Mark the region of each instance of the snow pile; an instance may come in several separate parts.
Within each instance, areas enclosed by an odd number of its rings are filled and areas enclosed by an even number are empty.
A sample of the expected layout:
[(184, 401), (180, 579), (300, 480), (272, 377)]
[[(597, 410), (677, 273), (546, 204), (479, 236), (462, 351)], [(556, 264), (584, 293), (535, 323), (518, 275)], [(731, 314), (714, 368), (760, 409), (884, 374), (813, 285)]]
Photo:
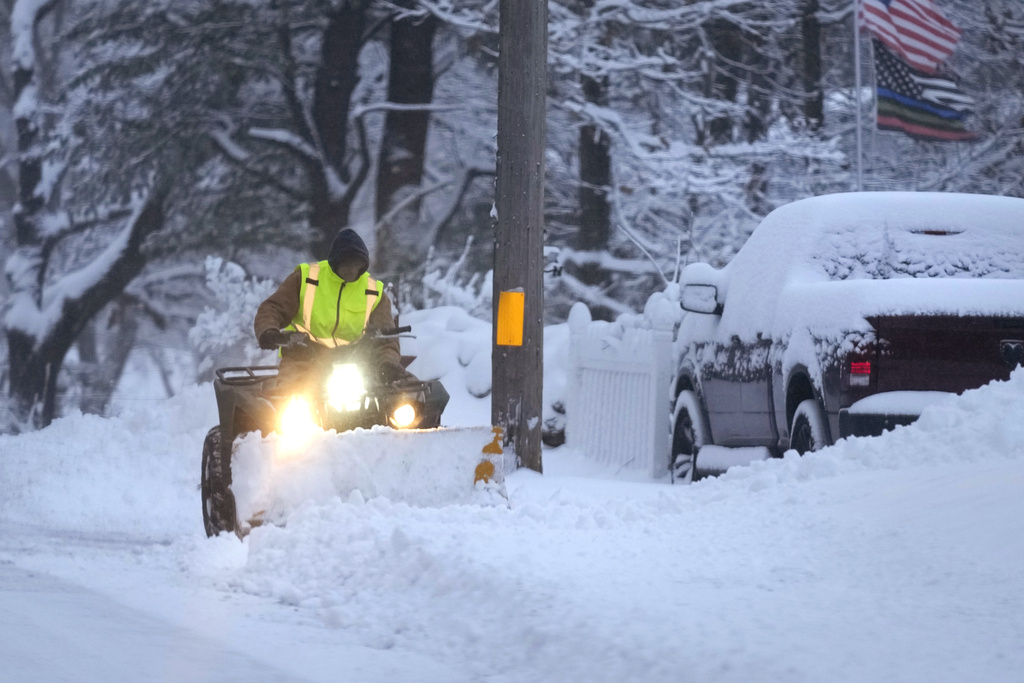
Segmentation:
[[(615, 512), (598, 516), (600, 525), (576, 526), (596, 513), (573, 505), (525, 506), (521, 512), (482, 507), (410, 508), (379, 499), (359, 505), (337, 501), (301, 510), (290, 518), (288, 528), (260, 527), (249, 536), (249, 556), (243, 571), (226, 581), (228, 586), (314, 612), (328, 628), (337, 629), (368, 647), (423, 653), (468, 668), (461, 680), (528, 681), (592, 680), (596, 681), (673, 680), (676, 661), (672, 639), (651, 638), (650, 623), (629, 620), (618, 604), (602, 615), (602, 588), (590, 585), (593, 579), (622, 571), (610, 542), (620, 547), (628, 526)], [(629, 572), (624, 572), (618, 593), (607, 597), (635, 594)], [(648, 608), (653, 602), (644, 595), (637, 604)], [(580, 531), (593, 539), (589, 544), (580, 542)], [(639, 550), (636, 543), (626, 543), (632, 553)]]
[[(622, 481), (564, 449), (545, 453), (545, 477), (518, 471), (507, 480), (511, 508), (468, 506), (416, 509), (384, 499), (330, 497), (292, 512), (286, 528), (268, 526), (252, 530), (245, 565), (222, 579), (229, 587), (314, 611), (328, 627), (344, 630), (368, 646), (430, 652), (444, 660), (478, 662), (472, 674), (500, 680), (677, 680), (684, 659), (698, 680), (787, 680), (795, 667), (813, 680), (869, 680), (891, 670), (893, 659), (859, 663), (840, 676), (835, 655), (814, 645), (820, 625), (873, 644), (890, 619), (858, 595), (893, 590), (909, 595), (906, 614), (917, 614), (937, 583), (956, 596), (985, 589), (962, 575), (954, 545), (940, 552), (952, 554), (940, 576), (897, 556), (931, 525), (906, 524), (900, 536), (876, 538), (861, 509), (839, 517), (829, 505), (848, 505), (859, 477), (869, 476), (889, 500), (894, 481), (919, 482), (923, 473), (954, 471), (954, 482), (964, 477), (964, 462), (988, 471), (1024, 461), (1024, 370), (1017, 370), (1009, 382), (992, 384), (928, 409), (919, 423), (874, 439), (852, 439), (815, 454), (757, 463), (690, 487)], [(781, 617), (810, 649), (779, 658), (774, 645), (759, 646), (756, 632)], [(898, 641), (911, 651), (950, 628), (940, 621)], [(900, 500), (902, 505), (929, 511), (936, 505), (930, 487)], [(1020, 527), (1012, 499), (982, 513), (985, 519), (1005, 516)], [(845, 607), (835, 610), (835, 596), (851, 581), (861, 582)], [(879, 553), (892, 554), (895, 574), (874, 575)], [(1006, 553), (982, 545), (1002, 566)], [(904, 651), (918, 671), (922, 661)], [(725, 675), (720, 667), (735, 667), (736, 676)], [(924, 574), (932, 583), (912, 584)], [(992, 608), (988, 596), (976, 603)], [(839, 494), (820, 494), (822, 485)]]
[[(402, 313), (401, 324), (412, 326), (412, 337), (402, 339), (402, 354), (417, 356), (408, 369), (419, 378), (425, 380), (440, 379), (451, 396), (443, 421), (443, 426), (454, 427), (488, 425), (491, 421), (490, 406), (492, 325), (471, 316), (462, 309), (450, 305), (431, 309)], [(544, 331), (544, 358), (543, 417), (546, 430), (559, 430), (564, 420), (564, 401), (567, 379), (569, 332), (567, 324), (545, 326)]]
[(166, 537), (202, 531), (198, 488), (203, 437), (216, 420), (216, 407), (212, 389), (206, 385), (188, 389), (167, 401), (141, 402), (108, 420), (94, 415), (74, 414), (58, 420), (44, 430), (13, 436), (0, 436), (0, 520), (82, 531)]
[[(477, 503), (503, 504), (502, 489), (474, 483), (474, 471), (483, 458), (482, 450), (497, 438), (490, 427), (397, 431), (383, 426), (369, 430), (359, 429), (346, 433), (318, 432), (299, 454), (288, 454), (289, 444), (275, 434), (263, 439), (255, 432), (238, 441), (232, 460), (233, 483), (237, 514), (240, 520), (258, 519), (264, 522), (285, 523), (293, 511), (304, 506), (321, 504), (336, 498), (359, 502), (378, 497), (422, 507)], [(498, 460), (499, 471), (504, 472), (506, 466)]]
[(449, 306), (402, 314), (401, 325), (412, 325), (412, 336), (401, 339), (402, 353), (417, 357), (407, 369), (423, 381), (440, 379), (452, 396), (442, 422), (447, 426), (469, 426), (490, 424), (490, 403), (487, 399), (491, 390), (491, 325), (470, 315), (460, 308)]
[(925, 407), (918, 421), (911, 425), (899, 427), (878, 437), (849, 437), (809, 457), (801, 457), (789, 450), (782, 459), (756, 462), (749, 467), (732, 469), (723, 476), (723, 481), (748, 483), (750, 490), (759, 490), (777, 483), (832, 477), (866, 471), (934, 467), (939, 465), (998, 461), (1003, 459), (1024, 460), (1024, 367), (1018, 367), (1007, 382), (994, 382), (958, 397), (953, 395)]

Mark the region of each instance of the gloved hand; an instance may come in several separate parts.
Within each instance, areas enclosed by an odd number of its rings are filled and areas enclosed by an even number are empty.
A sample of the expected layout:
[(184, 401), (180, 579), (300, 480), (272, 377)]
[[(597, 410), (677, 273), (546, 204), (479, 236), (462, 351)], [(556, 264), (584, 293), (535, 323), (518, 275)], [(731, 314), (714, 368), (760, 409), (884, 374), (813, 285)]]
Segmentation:
[(394, 362), (382, 362), (378, 369), (380, 380), (383, 384), (390, 384), (404, 380), (411, 379), (415, 379), (415, 377), (399, 364)]
[(270, 328), (261, 333), (258, 339), (258, 344), (261, 349), (268, 350), (274, 350), (288, 341), (288, 335), (279, 329)]

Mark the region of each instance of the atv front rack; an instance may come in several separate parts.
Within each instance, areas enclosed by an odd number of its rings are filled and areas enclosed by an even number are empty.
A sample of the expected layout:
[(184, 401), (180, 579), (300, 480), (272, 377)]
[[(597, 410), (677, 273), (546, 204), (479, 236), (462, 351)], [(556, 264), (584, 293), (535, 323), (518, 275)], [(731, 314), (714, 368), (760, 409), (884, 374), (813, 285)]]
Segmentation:
[(215, 371), (217, 378), (225, 384), (235, 386), (240, 386), (258, 383), (269, 378), (277, 377), (279, 370), (279, 366), (249, 366), (247, 367), (234, 367), (220, 368)]

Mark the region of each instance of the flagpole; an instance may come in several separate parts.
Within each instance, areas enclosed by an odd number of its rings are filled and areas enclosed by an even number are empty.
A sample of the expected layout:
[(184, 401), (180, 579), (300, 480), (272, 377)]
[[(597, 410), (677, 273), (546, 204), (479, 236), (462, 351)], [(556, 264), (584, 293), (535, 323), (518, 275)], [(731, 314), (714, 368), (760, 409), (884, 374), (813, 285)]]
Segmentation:
[(859, 27), (860, 0), (854, 0), (853, 33), (854, 44), (855, 78), (856, 138), (856, 154), (857, 180), (856, 191), (863, 192), (863, 140), (861, 94), (862, 89), (861, 76), (861, 57)]

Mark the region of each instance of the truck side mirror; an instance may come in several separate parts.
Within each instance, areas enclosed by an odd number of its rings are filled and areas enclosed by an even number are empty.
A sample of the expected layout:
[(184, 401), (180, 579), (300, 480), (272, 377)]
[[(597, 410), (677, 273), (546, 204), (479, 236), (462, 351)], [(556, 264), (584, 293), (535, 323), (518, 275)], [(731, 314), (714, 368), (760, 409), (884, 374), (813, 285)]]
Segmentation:
[(696, 313), (720, 315), (724, 307), (717, 300), (718, 289), (715, 285), (701, 284), (688, 284), (683, 287), (681, 294), (681, 305), (684, 310)]

